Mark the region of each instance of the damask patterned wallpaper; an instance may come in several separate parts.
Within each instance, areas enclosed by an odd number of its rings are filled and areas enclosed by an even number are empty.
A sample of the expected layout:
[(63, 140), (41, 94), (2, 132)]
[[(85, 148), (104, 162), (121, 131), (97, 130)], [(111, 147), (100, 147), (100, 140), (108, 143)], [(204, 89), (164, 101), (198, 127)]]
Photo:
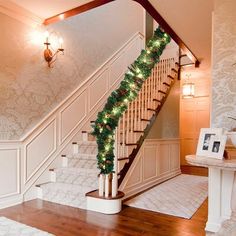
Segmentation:
[(232, 66), (236, 61), (236, 0), (215, 0), (215, 6), (213, 22), (214, 29), (213, 34), (213, 53), (212, 96), (212, 103), (211, 126), (214, 127), (223, 127), (227, 129), (231, 129), (232, 127), (236, 127), (236, 122), (233, 121), (227, 118), (228, 114), (236, 114), (236, 66)]
[[(65, 56), (59, 56), (53, 68), (48, 68), (43, 58), (43, 43), (39, 45), (32, 44), (30, 36), (33, 30), (27, 25), (0, 13), (0, 30), (1, 40), (0, 49), (1, 53), (0, 62), (0, 140), (9, 140), (18, 139), (28, 132), (67, 96), (86, 79), (135, 33), (143, 30), (143, 12), (142, 8), (132, 1), (116, 1), (107, 5), (51, 25), (47, 28), (49, 32), (63, 36), (64, 40)], [(46, 31), (43, 27), (39, 30)]]

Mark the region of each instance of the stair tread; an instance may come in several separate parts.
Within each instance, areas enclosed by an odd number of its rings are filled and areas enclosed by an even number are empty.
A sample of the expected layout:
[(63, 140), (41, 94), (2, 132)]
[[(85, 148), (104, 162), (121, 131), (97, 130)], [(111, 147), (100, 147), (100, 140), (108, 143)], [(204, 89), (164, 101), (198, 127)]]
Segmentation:
[(85, 146), (89, 145), (93, 146), (97, 146), (97, 145), (96, 141), (80, 141), (82, 140), (75, 142), (76, 143), (80, 146)]
[(96, 159), (97, 154), (81, 153), (77, 153), (75, 154), (67, 155), (66, 157), (69, 159), (76, 159), (87, 160), (91, 160)]
[(99, 172), (99, 170), (97, 168), (95, 169), (78, 168), (75, 167), (63, 167), (55, 169), (54, 168), (54, 172), (59, 173), (57, 172), (62, 172), (76, 174), (93, 174), (93, 173), (97, 175)]

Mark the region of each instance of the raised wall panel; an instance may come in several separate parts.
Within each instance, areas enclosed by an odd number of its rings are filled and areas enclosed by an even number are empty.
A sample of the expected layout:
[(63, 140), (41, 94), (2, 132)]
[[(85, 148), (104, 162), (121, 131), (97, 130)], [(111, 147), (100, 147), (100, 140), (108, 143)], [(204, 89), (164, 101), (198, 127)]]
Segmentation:
[(156, 139), (146, 139), (143, 144), (137, 156), (131, 166), (126, 176), (119, 189), (125, 193), (125, 198), (128, 198), (136, 194), (146, 190), (164, 181), (181, 173), (180, 169), (179, 150), (179, 140), (175, 139), (168, 139), (164, 140)]
[(126, 53), (125, 54), (124, 52), (120, 54), (111, 65), (110, 70), (109, 83), (110, 87), (114, 84), (125, 71), (126, 69), (125, 59)]
[(106, 70), (90, 85), (89, 90), (89, 111), (91, 111), (95, 106), (102, 98), (106, 93), (108, 90), (108, 74), (109, 76), (108, 70)]
[(80, 123), (84, 118), (86, 115), (86, 101), (86, 92), (84, 91), (75, 99), (62, 111), (61, 112), (60, 117), (61, 115), (61, 126), (60, 124), (61, 130), (61, 136), (60, 141), (63, 142), (66, 138)]
[(179, 160), (180, 155), (179, 150), (180, 152), (179, 148), (179, 144), (173, 144), (171, 145), (170, 146), (170, 170), (175, 170), (179, 168), (180, 164), (180, 158)]
[(160, 144), (159, 147), (159, 173), (162, 174), (163, 174), (169, 171), (170, 162), (169, 153), (169, 145), (167, 144)]
[(157, 173), (157, 171), (156, 164), (157, 166), (156, 151), (157, 147), (155, 146), (146, 146), (148, 147), (144, 147), (143, 158), (143, 180), (147, 180), (151, 178), (156, 177)]
[(56, 149), (56, 122), (54, 119), (49, 125), (30, 142), (25, 148), (25, 176), (26, 174), (25, 182), (29, 181), (29, 180), (34, 173), (37, 172), (50, 156)]
[(141, 51), (141, 47), (140, 40), (139, 38), (135, 40), (135, 43), (134, 41), (132, 45), (131, 45), (127, 51), (126, 60), (126, 64), (129, 65), (133, 63), (137, 58), (139, 55)]
[(132, 173), (129, 177), (129, 179), (126, 186), (127, 186), (127, 188), (131, 187), (138, 184), (142, 181), (142, 160), (140, 157), (139, 159), (135, 164), (134, 169), (133, 167)]
[(12, 195), (19, 193), (20, 186), (19, 185), (20, 181), (19, 170), (19, 153), (17, 149), (0, 149), (0, 198)]

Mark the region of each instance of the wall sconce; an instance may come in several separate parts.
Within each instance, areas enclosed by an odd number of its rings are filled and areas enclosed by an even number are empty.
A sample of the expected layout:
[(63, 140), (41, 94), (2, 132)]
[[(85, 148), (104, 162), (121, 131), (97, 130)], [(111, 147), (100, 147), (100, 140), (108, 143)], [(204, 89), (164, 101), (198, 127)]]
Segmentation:
[(182, 98), (193, 98), (195, 94), (195, 87), (194, 83), (190, 82), (189, 83), (189, 79), (190, 75), (186, 75), (187, 77), (186, 81), (182, 84)]
[(63, 42), (63, 40), (61, 37), (59, 40), (59, 48), (55, 51), (54, 52), (51, 48), (50, 50), (50, 45), (51, 45), (49, 41), (49, 33), (47, 30), (45, 33), (45, 42), (44, 44), (46, 47), (44, 51), (44, 57), (47, 63), (48, 63), (48, 67), (52, 67), (51, 65), (56, 61), (57, 55), (60, 51), (63, 55), (64, 54), (64, 50), (62, 46)]

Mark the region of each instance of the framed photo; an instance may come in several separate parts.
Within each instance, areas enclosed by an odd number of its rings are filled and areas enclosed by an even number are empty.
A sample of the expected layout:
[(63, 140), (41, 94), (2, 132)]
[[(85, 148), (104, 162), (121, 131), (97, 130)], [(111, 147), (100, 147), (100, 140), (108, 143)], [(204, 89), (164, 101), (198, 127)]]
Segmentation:
[(223, 159), (224, 151), (227, 138), (227, 136), (226, 135), (222, 135), (219, 137), (215, 136), (211, 137), (210, 143), (209, 146), (209, 151), (207, 155), (209, 156), (207, 157), (211, 157), (219, 159)]
[(221, 128), (202, 128), (200, 131), (200, 132), (197, 149), (196, 155), (199, 156), (208, 156), (210, 149), (210, 142), (213, 137), (219, 139), (222, 135), (223, 129)]

